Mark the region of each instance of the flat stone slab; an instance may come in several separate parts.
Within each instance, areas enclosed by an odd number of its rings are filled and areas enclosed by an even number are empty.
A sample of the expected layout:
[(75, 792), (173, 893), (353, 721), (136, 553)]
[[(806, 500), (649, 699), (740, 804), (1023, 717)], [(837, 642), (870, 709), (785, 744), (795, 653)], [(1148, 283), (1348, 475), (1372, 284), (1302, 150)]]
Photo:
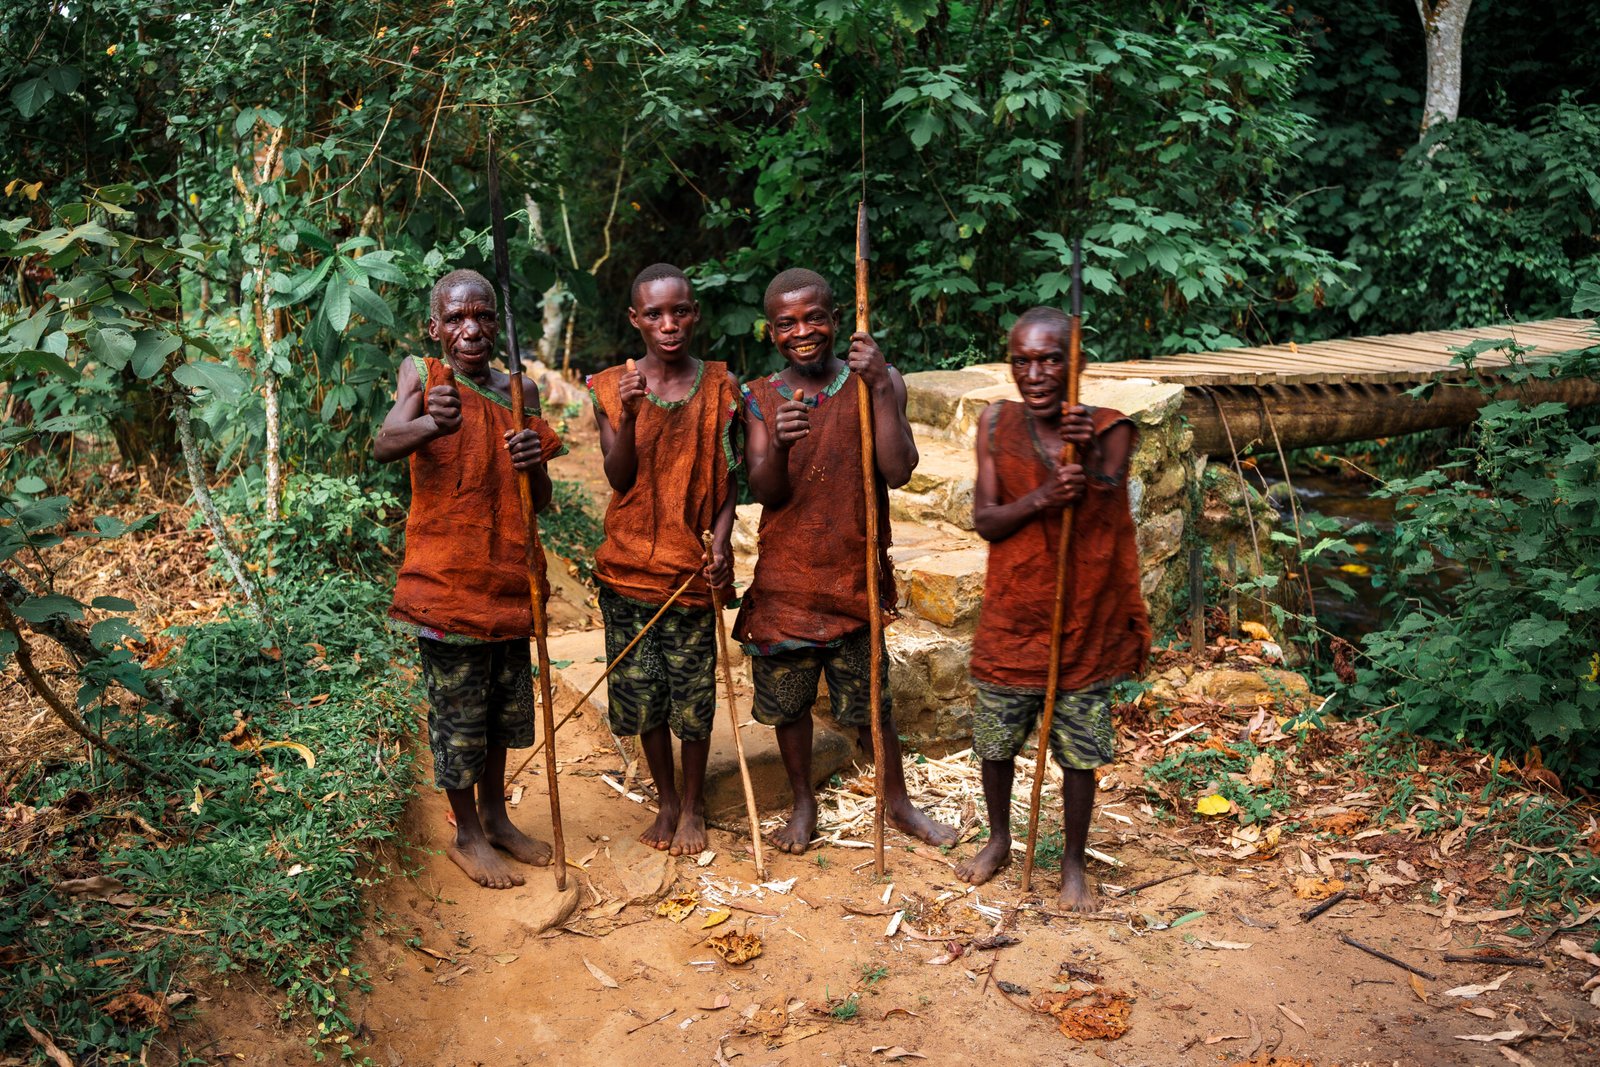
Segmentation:
[(972, 448), (940, 438), (924, 427), (914, 427), (920, 462), (906, 486), (890, 492), (890, 517), (913, 522), (943, 522), (968, 531), (973, 529), (972, 509), (976, 470), (976, 461)]

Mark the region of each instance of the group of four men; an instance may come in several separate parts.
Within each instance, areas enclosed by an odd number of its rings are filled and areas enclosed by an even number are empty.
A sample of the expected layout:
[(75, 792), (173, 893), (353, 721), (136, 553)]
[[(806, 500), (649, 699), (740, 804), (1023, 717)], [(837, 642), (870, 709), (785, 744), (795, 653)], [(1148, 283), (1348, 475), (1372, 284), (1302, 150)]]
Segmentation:
[[(773, 844), (798, 855), (811, 843), (818, 818), (812, 775), (812, 707), (825, 677), (833, 719), (856, 730), (863, 752), (870, 753), (870, 637), (857, 377), (870, 391), (876, 457), (878, 529), (889, 531), (887, 490), (907, 483), (918, 461), (902, 379), (867, 332), (854, 332), (842, 360), (835, 349), (841, 315), (828, 282), (812, 270), (786, 269), (765, 291), (765, 321), (785, 368), (741, 386), (724, 363), (701, 361), (689, 353), (701, 311), (685, 274), (659, 263), (636, 276), (628, 315), (645, 354), (589, 378), (611, 497), (594, 563), (608, 659), (614, 662), (681, 585), (688, 585), (607, 680), (611, 732), (639, 738), (659, 795), (659, 814), (640, 840), (676, 855), (699, 854), (707, 845), (702, 793), (716, 699), (716, 649), (711, 586), (729, 594), (739, 465), (762, 512), (756, 568), (734, 626), (752, 665), (755, 720), (774, 728), (795, 801)], [(1083, 861), (1097, 769), (1114, 757), (1111, 685), (1141, 671), (1151, 644), (1125, 481), (1136, 433), (1130, 420), (1111, 409), (1064, 408), (1069, 323), (1060, 311), (1034, 307), (1016, 319), (1007, 353), (1022, 400), (990, 405), (978, 424), (973, 525), (992, 547), (970, 668), (975, 691), (974, 750), (981, 760), (990, 840), (955, 872), (974, 885), (989, 880), (1010, 861), (1013, 762), (1042, 711), (1056, 586), (1053, 564), (1066, 507), (1075, 509), (1058, 698), (1050, 741), (1066, 779), (1061, 905), (1094, 907)], [(478, 273), (456, 270), (435, 284), (428, 330), (441, 355), (402, 363), (396, 401), (378, 434), (374, 454), (383, 462), (410, 456), (413, 495), (391, 618), (416, 634), (430, 702), (429, 729), (437, 785), (447, 792), (457, 827), (448, 855), (477, 883), (501, 889), (524, 881), (502, 855), (536, 866), (550, 862), (550, 848), (516, 829), (503, 801), (506, 750), (533, 744), (531, 610), (515, 472), (531, 472), (536, 508), (551, 498), (546, 462), (565, 449), (537, 411), (511, 412), (508, 376), (491, 365), (498, 325), (493, 287)], [(928, 818), (907, 795), (884, 654), (881, 708), (886, 823), (931, 845), (952, 846), (957, 832)], [(881, 605), (892, 611), (896, 596), (885, 536), (880, 547)], [(680, 740), (683, 783), (678, 789), (672, 737)], [(1076, 445), (1078, 463), (1059, 461), (1066, 442)]]

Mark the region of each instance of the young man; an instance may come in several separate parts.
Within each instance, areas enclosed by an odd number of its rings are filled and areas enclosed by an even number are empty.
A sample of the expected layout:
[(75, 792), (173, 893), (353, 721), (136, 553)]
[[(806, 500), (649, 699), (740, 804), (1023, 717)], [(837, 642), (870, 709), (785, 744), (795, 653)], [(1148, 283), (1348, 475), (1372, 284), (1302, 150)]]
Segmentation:
[[(811, 774), (812, 715), (819, 675), (826, 675), (833, 717), (841, 724), (856, 727), (861, 750), (871, 753), (869, 706), (870, 650), (857, 376), (866, 381), (871, 393), (876, 447), (882, 607), (891, 612), (897, 600), (887, 550), (887, 488), (905, 485), (919, 460), (907, 417), (905, 385), (867, 332), (853, 333), (846, 362), (833, 353), (839, 315), (829, 283), (811, 270), (788, 270), (775, 277), (765, 293), (765, 309), (773, 340), (788, 367), (746, 386), (749, 478), (752, 493), (762, 505), (757, 569), (736, 622), (736, 633), (752, 657), (756, 720), (774, 727), (794, 796), (793, 814), (773, 843), (796, 855), (808, 848), (818, 816)], [(931, 822), (908, 798), (891, 706), (886, 651), (883, 657), (881, 719), (887, 765), (876, 770), (884, 780), (887, 824), (933, 845), (953, 844), (954, 829)]]
[[(629, 318), (644, 342), (645, 356), (589, 378), (607, 477), (614, 492), (604, 520), (605, 540), (594, 557), (609, 661), (617, 658), (685, 580), (703, 571), (702, 532), (713, 532), (711, 561), (703, 567), (704, 581), (693, 581), (608, 679), (609, 722), (613, 734), (639, 737), (659, 795), (659, 814), (639, 840), (675, 855), (698, 854), (707, 847), (702, 794), (716, 701), (716, 641), (708, 582), (726, 588), (732, 576), (730, 541), (736, 506), (733, 433), (739, 410), (738, 385), (723, 363), (696, 360), (689, 350), (700, 312), (687, 277), (675, 266), (655, 263), (633, 280)], [(681, 796), (675, 782), (672, 735), (681, 741), (684, 782)]]
[[(535, 406), (522, 414), (511, 410), (508, 375), (491, 367), (498, 330), (495, 290), (480, 274), (460, 269), (443, 276), (432, 290), (428, 336), (441, 347), (439, 358), (412, 357), (400, 365), (396, 400), (377, 436), (373, 454), (382, 463), (410, 457), (412, 499), (407, 521), (405, 555), (390, 612), (398, 626), (416, 634), (430, 702), (429, 729), (436, 785), (446, 791), (457, 828), (447, 854), (475, 883), (499, 890), (523, 884), (525, 878), (503, 860), (500, 850), (523, 863), (543, 866), (551, 861), (551, 847), (524, 834), (508, 818), (503, 795), (507, 750), (534, 743), (534, 704), (529, 646), (532, 625), (525, 524), (518, 499), (517, 472), (531, 472), (535, 508), (542, 509), (550, 500), (551, 484), (544, 462), (565, 450)], [(541, 595), (548, 595), (542, 555), (538, 561)], [(525, 380), (525, 393), (537, 405), (537, 387)]]
[[(1085, 874), (1084, 853), (1096, 786), (1095, 769), (1114, 759), (1111, 684), (1141, 672), (1149, 655), (1151, 633), (1140, 589), (1140, 566), (1126, 487), (1127, 466), (1137, 438), (1132, 422), (1116, 410), (1078, 406), (1063, 412), (1070, 321), (1055, 309), (1036, 307), (1024, 313), (1012, 328), (1008, 346), (1012, 373), (1023, 401), (991, 404), (979, 421), (974, 529), (991, 544), (984, 595), (969, 667), (977, 694), (974, 718), (974, 750), (980, 758), (990, 832), (989, 844), (955, 870), (967, 882), (982, 885), (1010, 861), (1010, 805), (1015, 759), (1042, 712), (1048, 672), (1057, 557), (1064, 507), (1074, 507), (1058, 688), (1050, 742), (1064, 776), (1064, 844), (1059, 905), (1073, 911), (1094, 911), (1096, 899)], [(1058, 463), (1064, 441), (1077, 445), (1077, 463)]]

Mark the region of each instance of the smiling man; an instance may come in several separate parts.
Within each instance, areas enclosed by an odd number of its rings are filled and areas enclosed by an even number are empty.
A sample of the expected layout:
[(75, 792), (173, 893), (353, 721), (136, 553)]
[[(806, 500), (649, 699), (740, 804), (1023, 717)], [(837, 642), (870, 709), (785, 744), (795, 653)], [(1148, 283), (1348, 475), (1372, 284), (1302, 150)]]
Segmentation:
[[(784, 370), (746, 385), (747, 454), (751, 492), (762, 505), (757, 568), (734, 628), (751, 657), (755, 691), (754, 718), (777, 729), (777, 740), (795, 798), (791, 818), (773, 837), (776, 846), (795, 855), (808, 848), (818, 817), (811, 773), (813, 729), (811, 715), (820, 676), (826, 676), (832, 714), (841, 725), (856, 727), (860, 750), (871, 756), (869, 606), (866, 583), (866, 507), (862, 492), (859, 410), (853, 373), (866, 381), (871, 394), (877, 465), (879, 529), (885, 533), (879, 564), (883, 605), (897, 603), (887, 549), (887, 489), (905, 485), (919, 460), (906, 412), (906, 386), (867, 332), (852, 334), (846, 361), (835, 356), (835, 339), (840, 317), (829, 283), (813, 271), (794, 269), (775, 276), (765, 293), (765, 309), (773, 342), (788, 364)], [(929, 820), (907, 797), (898, 736), (893, 723), (885, 652), (881, 708), (886, 764), (882, 769), (887, 824), (933, 845), (952, 845), (956, 831)]]
[[(525, 881), (500, 853), (532, 866), (550, 863), (551, 847), (524, 834), (509, 820), (503, 796), (507, 750), (534, 744), (534, 707), (529, 642), (532, 624), (525, 526), (518, 499), (517, 472), (530, 471), (536, 510), (550, 500), (551, 483), (544, 463), (565, 450), (536, 407), (520, 414), (511, 409), (509, 376), (491, 366), (498, 330), (495, 293), (486, 278), (462, 269), (443, 276), (431, 291), (428, 337), (439, 345), (439, 357), (411, 357), (400, 364), (396, 400), (377, 434), (373, 456), (382, 463), (409, 457), (412, 495), (407, 521), (405, 553), (390, 612), (396, 625), (416, 635), (430, 703), (429, 730), (436, 785), (446, 791), (458, 829), (447, 854), (475, 883), (499, 890)], [(537, 561), (542, 596), (548, 595), (542, 554)], [(537, 387), (524, 379), (525, 395), (538, 400)]]
[[(689, 351), (701, 313), (687, 277), (674, 265), (657, 263), (641, 271), (631, 286), (629, 317), (645, 348), (643, 358), (595, 374), (589, 381), (612, 498), (604, 517), (604, 540), (594, 558), (608, 661), (619, 658), (682, 583), (702, 571), (702, 532), (713, 532), (711, 559), (704, 569), (705, 580), (693, 582), (608, 679), (608, 718), (614, 735), (638, 736), (659, 794), (658, 816), (639, 838), (649, 846), (679, 855), (696, 855), (708, 847), (703, 808), (703, 787), (716, 701), (716, 634), (708, 581), (724, 589), (732, 578), (730, 542), (736, 503), (734, 434), (739, 420), (738, 384), (724, 363), (699, 361)], [(672, 736), (682, 742), (683, 790), (676, 788)]]

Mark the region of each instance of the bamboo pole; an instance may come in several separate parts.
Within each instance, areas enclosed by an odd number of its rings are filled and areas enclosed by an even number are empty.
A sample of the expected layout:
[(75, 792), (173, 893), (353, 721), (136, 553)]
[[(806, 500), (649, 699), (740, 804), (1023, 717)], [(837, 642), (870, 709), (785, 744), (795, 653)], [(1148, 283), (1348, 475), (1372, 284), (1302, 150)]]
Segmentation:
[[(566, 890), (566, 863), (554, 740), (555, 729), (548, 647), (548, 621), (540, 577), (540, 566), (544, 558), (533, 500), (531, 474), (521, 470), (517, 474), (518, 496), (526, 527), (525, 561), (529, 579), (534, 637), (538, 667), (542, 725), (546, 742), (547, 784), (551, 814), (554, 874), (558, 890)], [(489, 171), (488, 176), (494, 257), (507, 345), (507, 360), (513, 416), (519, 426), (525, 426), (524, 381), (510, 298), (510, 268), (500, 201), (498, 163), (492, 129), (488, 138)]]
[[(861, 443), (862, 478), (866, 517), (866, 575), (870, 650), (869, 711), (874, 763), (874, 870), (877, 877), (885, 875), (885, 813), (884, 778), (885, 747), (880, 719), (883, 634), (879, 565), (880, 540), (874, 431), (871, 393), (865, 378), (858, 375), (857, 387)], [(858, 204), (856, 258), (855, 262), (856, 332), (869, 331), (869, 290), (868, 267), (870, 253), (865, 197)]]
[[(765, 880), (766, 872), (757, 806), (743, 743), (736, 699), (736, 693), (728, 647), (727, 629), (722, 613), (722, 604), (718, 589), (712, 585), (710, 593), (717, 632), (718, 651), (735, 743), (735, 747), (750, 825), (755, 870), (758, 880)], [(708, 565), (710, 560), (712, 536), (708, 530), (701, 534)]]
[[(1056, 570), (1056, 590), (1050, 634), (1050, 654), (1044, 702), (1038, 730), (1039, 748), (1031, 794), (1024, 861), (1021, 883), (1023, 892), (1030, 892), (1035, 855), (1042, 788), (1050, 753), (1049, 744), (1060, 677), (1061, 640), (1064, 623), (1071, 531), (1075, 509), (1070, 504), (1063, 510)], [(1072, 311), (1069, 330), (1066, 396), (1063, 407), (1063, 415), (1078, 404), (1081, 350), (1081, 241), (1074, 241)], [(1065, 466), (1077, 462), (1076, 447), (1069, 441), (1063, 444), (1058, 464)]]

